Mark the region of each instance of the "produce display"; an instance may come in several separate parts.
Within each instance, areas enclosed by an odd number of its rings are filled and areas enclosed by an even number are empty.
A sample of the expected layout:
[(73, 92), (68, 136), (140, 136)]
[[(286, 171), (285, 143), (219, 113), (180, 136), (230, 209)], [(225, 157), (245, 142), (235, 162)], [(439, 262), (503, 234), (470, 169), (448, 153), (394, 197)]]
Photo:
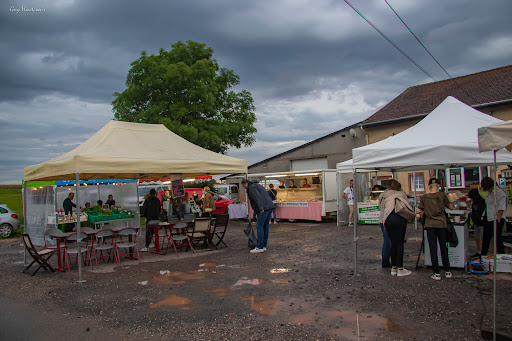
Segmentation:
[(134, 214), (130, 211), (125, 210), (113, 209), (105, 210), (101, 209), (97, 210), (86, 211), (87, 216), (90, 223), (94, 223), (102, 221), (117, 220), (121, 219), (134, 218)]

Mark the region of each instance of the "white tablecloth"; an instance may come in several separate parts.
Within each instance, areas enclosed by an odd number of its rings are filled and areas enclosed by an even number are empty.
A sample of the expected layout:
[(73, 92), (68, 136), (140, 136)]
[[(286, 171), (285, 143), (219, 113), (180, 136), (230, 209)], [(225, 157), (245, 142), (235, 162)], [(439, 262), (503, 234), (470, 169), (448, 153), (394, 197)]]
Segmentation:
[(232, 204), (228, 205), (229, 219), (242, 219), (247, 217), (247, 210), (245, 202), (240, 204)]

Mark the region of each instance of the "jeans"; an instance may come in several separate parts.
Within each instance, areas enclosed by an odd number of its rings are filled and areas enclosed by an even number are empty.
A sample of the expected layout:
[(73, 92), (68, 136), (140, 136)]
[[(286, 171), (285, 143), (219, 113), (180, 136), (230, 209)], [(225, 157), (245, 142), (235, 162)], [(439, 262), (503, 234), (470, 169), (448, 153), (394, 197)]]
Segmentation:
[(269, 224), (271, 213), (271, 209), (267, 210), (266, 210), (262, 213), (258, 213), (257, 216), (256, 229), (257, 227), (257, 248), (261, 249), (267, 246), (267, 242), (269, 233)]
[(427, 233), (427, 237), (429, 244), (429, 249), (431, 257), (432, 268), (434, 273), (438, 274), (440, 273), (440, 269), (438, 261), (438, 255), (437, 251), (438, 241), (439, 240), (442, 261), (443, 265), (443, 269), (446, 271), (450, 271), (449, 257), (447, 244), (448, 240), (448, 235), (447, 228), (426, 228)]
[(390, 258), (391, 252), (391, 241), (388, 233), (384, 226), (384, 224), (380, 224), (381, 230), (383, 235), (382, 256), (382, 267), (387, 267), (391, 266)]
[(407, 223), (406, 219), (402, 217), (394, 212), (392, 212), (387, 218), (385, 222), (385, 227), (388, 233), (389, 237), (391, 241), (391, 265), (394, 267), (403, 267), (404, 247), (405, 238)]
[(273, 222), (277, 219), (276, 214), (276, 208), (274, 207), (271, 211), (271, 221)]
[[(484, 224), (483, 234), (482, 249), (481, 255), (487, 255), (489, 249), (490, 243), (493, 238), (494, 232), (494, 221), (486, 221)], [(502, 229), (504, 225), (505, 220), (502, 218), (497, 224), (497, 239), (496, 237), (497, 245), (497, 253), (504, 253), (504, 247), (502, 237)]]

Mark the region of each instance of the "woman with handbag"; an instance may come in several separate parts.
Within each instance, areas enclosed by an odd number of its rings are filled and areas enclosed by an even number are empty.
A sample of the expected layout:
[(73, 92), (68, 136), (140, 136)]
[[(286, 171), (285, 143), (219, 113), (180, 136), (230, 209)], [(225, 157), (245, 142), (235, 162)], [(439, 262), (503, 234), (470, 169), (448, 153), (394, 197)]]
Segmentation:
[(274, 207), (271, 212), (271, 222), (272, 224), (276, 224), (276, 215), (277, 197), (277, 192), (274, 188), (274, 185), (270, 183), (268, 193), (271, 199), (274, 206)]
[(204, 193), (202, 203), (202, 210), (203, 212), (202, 217), (211, 217), (212, 211), (213, 211), (215, 207), (215, 203), (212, 195), (208, 186), (205, 186), (203, 190)]
[[(387, 190), (386, 190), (379, 196), (380, 216), (379, 221), (385, 228), (391, 242), (391, 248), (390, 252), (391, 260), (391, 275), (400, 277), (410, 275), (412, 271), (403, 268), (404, 247), (407, 224), (407, 219), (403, 217), (396, 212), (396, 202), (399, 201), (404, 205), (408, 205), (407, 196), (401, 189), (401, 184), (395, 180), (391, 180)], [(386, 236), (384, 235), (384, 241), (386, 244)], [(383, 246), (383, 253), (385, 250)]]
[(424, 213), (425, 217), (425, 229), (427, 232), (427, 239), (429, 244), (429, 248), (432, 266), (433, 274), (431, 278), (435, 280), (441, 280), (440, 269), (438, 259), (437, 245), (439, 240), (441, 256), (446, 278), (451, 278), (450, 266), (447, 246), (448, 238), (447, 219), (445, 213), (445, 208), (454, 209), (447, 196), (444, 192), (439, 192), (440, 184), (437, 178), (431, 178), (429, 181), (429, 189), (430, 193), (424, 194), (421, 198), (417, 209), (417, 213)]

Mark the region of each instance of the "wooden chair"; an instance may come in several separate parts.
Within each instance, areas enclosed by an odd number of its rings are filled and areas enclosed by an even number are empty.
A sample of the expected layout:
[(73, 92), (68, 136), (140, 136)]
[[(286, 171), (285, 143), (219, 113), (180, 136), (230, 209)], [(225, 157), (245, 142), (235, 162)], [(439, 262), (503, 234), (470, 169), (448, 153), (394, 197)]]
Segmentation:
[(23, 270), (23, 273), (26, 273), (29, 268), (35, 263), (37, 262), (39, 266), (30, 276), (34, 276), (40, 268), (54, 272), (56, 271), (54, 269), (48, 262), (51, 257), (57, 250), (52, 249), (45, 249), (38, 251), (34, 246), (31, 240), (29, 235), (26, 233), (22, 233), (23, 242), (28, 252), (34, 260)]
[(193, 245), (196, 245), (203, 241), (203, 247), (208, 247), (208, 241), (211, 228), (211, 218), (197, 218), (194, 222), (194, 228), (190, 239)]
[[(227, 247), (227, 245), (223, 240), (224, 236), (226, 232), (229, 220), (229, 214), (217, 214), (216, 217), (214, 225), (213, 230), (210, 234), (210, 243), (216, 247), (217, 248), (218, 248), (220, 244), (224, 244), (220, 247)], [(214, 238), (218, 238), (218, 241), (214, 242)]]

